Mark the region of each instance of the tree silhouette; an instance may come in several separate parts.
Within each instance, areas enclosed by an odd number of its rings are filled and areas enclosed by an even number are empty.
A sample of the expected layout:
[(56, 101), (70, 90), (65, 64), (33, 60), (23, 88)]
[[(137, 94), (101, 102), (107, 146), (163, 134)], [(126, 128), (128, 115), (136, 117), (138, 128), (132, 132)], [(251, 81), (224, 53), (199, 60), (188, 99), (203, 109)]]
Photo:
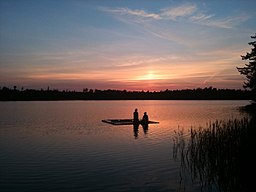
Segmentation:
[[(245, 81), (243, 86), (244, 88), (248, 88), (252, 90), (254, 93), (256, 90), (256, 41), (252, 41), (254, 42), (247, 43), (252, 46), (254, 46), (253, 47), (250, 53), (247, 52), (246, 55), (242, 56), (242, 60), (247, 60), (250, 62), (247, 64), (245, 64), (245, 67), (240, 67), (242, 68), (237, 67), (237, 68), (240, 73), (241, 74), (246, 76), (246, 81)], [(251, 38), (255, 39), (256, 37), (256, 32), (254, 36), (251, 36)]]

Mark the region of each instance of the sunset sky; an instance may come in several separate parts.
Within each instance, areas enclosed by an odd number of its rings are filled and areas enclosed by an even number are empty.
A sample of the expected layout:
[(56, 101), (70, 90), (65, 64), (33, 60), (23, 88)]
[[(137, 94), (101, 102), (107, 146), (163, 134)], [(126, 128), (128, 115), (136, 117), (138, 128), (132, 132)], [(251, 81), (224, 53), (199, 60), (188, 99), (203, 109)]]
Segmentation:
[(44, 89), (48, 87), (56, 89), (82, 90), (82, 88), (103, 89), (149, 90), (182, 89), (203, 87), (230, 88), (241, 89), (244, 79), (235, 68), (243, 66), (246, 62), (239, 57), (252, 49), (248, 44), (253, 39), (249, 38), (256, 33), (256, 0), (231, 1), (215, 0), (182, 1), (168, 0), (51, 0), (0, 0), (0, 86), (14, 86), (28, 88)]

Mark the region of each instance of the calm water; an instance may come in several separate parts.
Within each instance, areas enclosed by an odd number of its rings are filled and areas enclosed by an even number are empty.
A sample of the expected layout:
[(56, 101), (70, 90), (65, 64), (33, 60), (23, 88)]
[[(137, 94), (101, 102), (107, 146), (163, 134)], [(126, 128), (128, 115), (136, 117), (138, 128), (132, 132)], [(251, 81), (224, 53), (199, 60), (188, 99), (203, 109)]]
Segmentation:
[[(238, 107), (248, 104), (248, 101), (56, 101), (52, 102), (0, 102), (0, 111), (0, 187), (1, 191), (89, 191), (178, 191), (180, 187), (179, 163), (173, 159), (172, 138), (175, 130), (182, 129), (186, 130), (192, 126), (204, 126), (211, 121), (218, 119), (240, 118), (247, 115), (239, 112)], [(135, 108), (139, 108), (139, 113), (142, 117), (144, 111), (147, 111), (151, 120), (159, 121), (161, 124), (151, 124), (147, 131), (140, 127), (138, 133), (134, 132), (133, 126), (129, 125), (118, 126), (102, 123), (101, 119), (116, 118), (132, 118), (132, 114)], [(186, 191), (198, 191), (199, 186), (187, 182)]]

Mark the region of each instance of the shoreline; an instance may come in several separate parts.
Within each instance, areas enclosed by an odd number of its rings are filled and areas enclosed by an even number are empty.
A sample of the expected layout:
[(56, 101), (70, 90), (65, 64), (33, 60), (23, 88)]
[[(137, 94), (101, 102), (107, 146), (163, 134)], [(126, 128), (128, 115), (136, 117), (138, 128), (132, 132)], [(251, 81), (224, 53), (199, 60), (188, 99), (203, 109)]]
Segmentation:
[(116, 90), (87, 90), (82, 92), (74, 91), (45, 90), (37, 90), (31, 89), (21, 90), (4, 88), (0, 89), (0, 101), (51, 101), (84, 100), (255, 100), (255, 92), (246, 90), (224, 89), (218, 89), (210, 87), (202, 89), (200, 88), (195, 89), (173, 90), (168, 90), (155, 92)]

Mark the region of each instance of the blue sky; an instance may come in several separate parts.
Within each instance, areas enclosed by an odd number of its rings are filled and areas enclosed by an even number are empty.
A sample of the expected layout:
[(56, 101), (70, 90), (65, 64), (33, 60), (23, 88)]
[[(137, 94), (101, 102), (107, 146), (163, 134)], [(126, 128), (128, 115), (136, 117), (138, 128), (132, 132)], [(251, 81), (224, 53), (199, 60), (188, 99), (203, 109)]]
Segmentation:
[(242, 67), (245, 63), (240, 57), (252, 48), (247, 43), (251, 41), (250, 36), (256, 33), (255, 10), (256, 2), (252, 0), (240, 1), (202, 1), (140, 0), (141, 1), (125, 0), (96, 0), (42, 1), (36, 0), (30, 1), (0, 0), (0, 86), (15, 86), (29, 88), (43, 88), (50, 87), (60, 89), (80, 90), (84, 88), (142, 90), (156, 90), (193, 88), (211, 86), (219, 88), (242, 88), (244, 78), (236, 70), (237, 66)]

